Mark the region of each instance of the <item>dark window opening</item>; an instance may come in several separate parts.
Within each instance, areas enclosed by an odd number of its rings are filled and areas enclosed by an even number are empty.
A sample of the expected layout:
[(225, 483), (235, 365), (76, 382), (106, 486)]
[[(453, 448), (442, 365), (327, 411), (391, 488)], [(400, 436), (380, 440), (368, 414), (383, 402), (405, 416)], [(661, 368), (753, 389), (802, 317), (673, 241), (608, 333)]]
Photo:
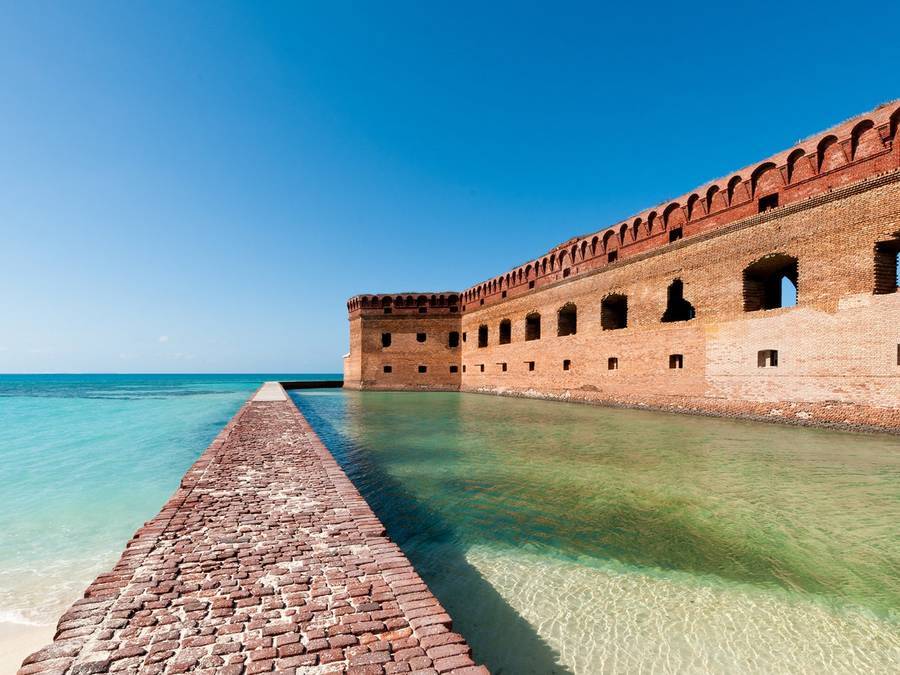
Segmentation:
[(511, 323), (509, 319), (505, 319), (500, 322), (499, 327), (499, 344), (509, 344), (511, 341)]
[(449, 313), (454, 313), (458, 312), (458, 307), (457, 306), (453, 306), (449, 307)]
[(466, 373), (466, 365), (463, 365), (462, 370), (463, 373)]
[(528, 361), (526, 363), (528, 367), (528, 371), (534, 371), (535, 369), (535, 362), (533, 361)]
[(458, 373), (458, 366), (454, 365), (450, 365), (449, 369), (450, 371), (450, 373)]
[(427, 371), (427, 366), (421, 365), (419, 366), (418, 367), (418, 372), (421, 373), (426, 373)]
[(427, 308), (425, 307), (420, 307), (419, 306), (418, 311), (420, 314), (424, 314), (427, 313)]
[(468, 333), (464, 332), (462, 334), (462, 341), (465, 342), (467, 341), (467, 334)]
[(426, 334), (424, 333), (417, 333), (416, 336), (416, 340), (421, 343), (424, 343), (426, 340)]
[(530, 289), (534, 289), (535, 285), (535, 281), (531, 280), (533, 281), (529, 281), (528, 288)]
[(488, 327), (485, 325), (480, 325), (478, 331), (478, 347), (481, 348), (487, 347), (488, 343)]
[(772, 254), (751, 264), (743, 271), (743, 297), (744, 311), (747, 312), (795, 306), (797, 302), (798, 288), (798, 263), (796, 258), (782, 254)]
[(683, 231), (681, 227), (675, 228), (669, 231), (669, 243), (675, 242), (683, 238)]
[(507, 296), (507, 290), (506, 292), (505, 290), (501, 292), (501, 298), (506, 298)]
[(459, 333), (455, 331), (451, 331), (448, 336), (448, 348), (457, 348), (459, 345)]
[(498, 363), (499, 367), (500, 365), (501, 372), (507, 372), (507, 363), (503, 362)]
[(898, 344), (897, 347), (897, 365), (900, 366), (900, 344)]
[(541, 338), (541, 316), (537, 313), (531, 313), (526, 316), (525, 323), (525, 341), (538, 340)]
[(563, 360), (563, 370), (568, 372), (571, 368), (571, 361), (570, 359), (567, 359)]
[(563, 278), (567, 278), (570, 276), (571, 272), (572, 271), (568, 268), (564, 270), (563, 271)]
[(381, 334), (381, 343), (383, 348), (389, 347), (392, 343), (392, 334), (388, 332)]
[(388, 374), (392, 373), (392, 366), (390, 365), (384, 365), (383, 368), (383, 372)]
[(480, 299), (480, 306), (483, 306), (484, 304), (484, 299)]
[(610, 330), (623, 329), (627, 327), (627, 296), (620, 294), (613, 294), (604, 298), (601, 302), (601, 326), (602, 330)]
[(683, 369), (683, 354), (671, 354), (669, 357), (669, 369)]
[(384, 307), (386, 308), (383, 308), (383, 313), (386, 314), (391, 314), (392, 312), (392, 308), (388, 307)]
[(758, 368), (777, 367), (778, 365), (778, 350), (767, 349), (758, 351)]
[(767, 195), (758, 200), (758, 211), (761, 213), (777, 207), (779, 203), (779, 197), (777, 193), (773, 194)]
[(669, 286), (667, 290), (667, 307), (661, 319), (662, 322), (672, 322), (687, 321), (695, 318), (696, 313), (694, 308), (691, 303), (684, 299), (684, 289), (683, 282), (679, 279), (675, 279)]
[(610, 263), (616, 262), (618, 257), (617, 252), (618, 251), (612, 251), (608, 253), (607, 258), (607, 262)]
[(618, 361), (617, 357), (609, 357), (608, 360), (608, 370), (617, 370), (618, 368)]
[(875, 243), (875, 278), (874, 291), (877, 295), (897, 292), (900, 282), (900, 235), (894, 239)]
[(565, 336), (577, 334), (577, 309), (575, 304), (568, 303), (558, 310), (558, 336)]
[(479, 366), (480, 372), (484, 372), (485, 367), (484, 364), (479, 364)]

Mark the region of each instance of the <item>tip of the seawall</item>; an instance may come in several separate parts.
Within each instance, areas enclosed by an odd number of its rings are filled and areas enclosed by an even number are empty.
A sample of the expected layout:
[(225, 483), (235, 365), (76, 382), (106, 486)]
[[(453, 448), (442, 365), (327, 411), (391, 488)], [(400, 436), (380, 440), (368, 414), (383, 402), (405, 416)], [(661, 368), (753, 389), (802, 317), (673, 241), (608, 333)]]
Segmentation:
[(287, 400), (286, 392), (280, 383), (276, 381), (269, 381), (264, 383), (252, 398), (252, 402), (266, 402), (283, 401)]

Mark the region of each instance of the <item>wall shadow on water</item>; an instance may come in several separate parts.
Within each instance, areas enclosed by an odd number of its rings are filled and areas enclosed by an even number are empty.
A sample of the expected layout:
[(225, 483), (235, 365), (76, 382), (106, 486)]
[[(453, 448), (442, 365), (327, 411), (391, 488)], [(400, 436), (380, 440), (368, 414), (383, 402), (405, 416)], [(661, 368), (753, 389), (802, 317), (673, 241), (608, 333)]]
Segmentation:
[[(570, 669), (559, 663), (559, 655), (497, 591), (466, 558), (468, 546), (458, 529), (420, 499), (400, 481), (392, 477), (373, 458), (373, 450), (335, 427), (318, 409), (319, 405), (346, 405), (346, 397), (336, 393), (324, 404), (325, 395), (312, 400), (301, 394), (292, 395), (293, 399), (386, 528), (391, 539), (399, 545), (435, 595), (453, 617), (455, 629), (465, 636), (473, 650), (473, 659), (499, 674), (540, 673), (573, 673)], [(367, 416), (377, 415), (379, 411), (357, 407), (352, 411), (341, 411), (352, 423), (365, 428)], [(364, 438), (365, 432), (355, 437)]]

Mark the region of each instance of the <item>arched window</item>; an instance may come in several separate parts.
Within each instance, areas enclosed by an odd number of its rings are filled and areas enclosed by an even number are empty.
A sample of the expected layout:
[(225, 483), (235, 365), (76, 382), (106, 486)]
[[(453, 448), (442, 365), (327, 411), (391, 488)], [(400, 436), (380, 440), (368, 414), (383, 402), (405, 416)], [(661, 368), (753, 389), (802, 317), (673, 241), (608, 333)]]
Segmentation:
[(743, 297), (744, 311), (748, 312), (794, 306), (797, 302), (798, 284), (798, 260), (786, 254), (776, 253), (764, 257), (750, 264), (743, 272)]
[(541, 337), (541, 315), (535, 311), (527, 315), (525, 319), (525, 341), (539, 340)]
[(488, 326), (483, 324), (479, 326), (478, 333), (478, 347), (483, 348), (488, 346)]
[(602, 330), (610, 330), (623, 329), (627, 327), (627, 296), (620, 294), (612, 294), (605, 297), (601, 302), (601, 326)]
[(854, 160), (863, 158), (881, 151), (884, 147), (879, 134), (872, 120), (864, 120), (855, 126), (851, 133), (851, 159)]
[(667, 290), (667, 307), (661, 319), (662, 322), (674, 322), (687, 321), (695, 318), (696, 313), (694, 307), (684, 297), (684, 289), (683, 282), (679, 279), (675, 279), (669, 286)]
[(740, 176), (735, 176), (728, 181), (727, 190), (728, 202), (730, 206), (736, 203), (736, 199), (739, 199), (741, 195), (738, 189), (741, 183), (742, 179)]
[(838, 143), (837, 137), (833, 135), (828, 135), (819, 142), (817, 149), (817, 168), (820, 173), (826, 172), (843, 164), (843, 154)]
[(692, 194), (689, 198), (687, 202), (687, 218), (689, 221), (697, 217), (697, 207), (699, 200), (699, 196), (696, 194)]
[(511, 321), (508, 319), (504, 319), (500, 321), (499, 328), (499, 344), (509, 344), (511, 341)]
[(577, 330), (577, 309), (575, 303), (567, 303), (558, 310), (558, 336), (567, 336), (576, 334)]
[(805, 151), (801, 148), (799, 148), (790, 153), (787, 160), (787, 178), (789, 183), (793, 182), (797, 179), (803, 177), (802, 170), (802, 166), (799, 164), (801, 161), (806, 162), (805, 155)]
[(719, 186), (713, 185), (707, 190), (706, 197), (706, 208), (707, 214), (712, 213), (714, 206), (714, 200), (716, 195), (719, 191)]

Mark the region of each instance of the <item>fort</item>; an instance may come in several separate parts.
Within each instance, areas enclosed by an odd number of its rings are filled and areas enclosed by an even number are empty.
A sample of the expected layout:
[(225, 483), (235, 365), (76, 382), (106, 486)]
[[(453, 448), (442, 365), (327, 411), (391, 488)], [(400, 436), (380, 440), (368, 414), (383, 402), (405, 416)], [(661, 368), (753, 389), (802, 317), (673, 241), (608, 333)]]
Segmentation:
[(897, 291), (900, 244), (900, 102), (894, 101), (836, 126), (771, 157), (602, 230), (566, 241), (543, 255), (462, 291), (357, 295), (348, 301), (350, 349), (344, 360), (344, 386), (357, 389), (463, 391), (578, 401), (831, 426), (900, 431), (900, 295)]

